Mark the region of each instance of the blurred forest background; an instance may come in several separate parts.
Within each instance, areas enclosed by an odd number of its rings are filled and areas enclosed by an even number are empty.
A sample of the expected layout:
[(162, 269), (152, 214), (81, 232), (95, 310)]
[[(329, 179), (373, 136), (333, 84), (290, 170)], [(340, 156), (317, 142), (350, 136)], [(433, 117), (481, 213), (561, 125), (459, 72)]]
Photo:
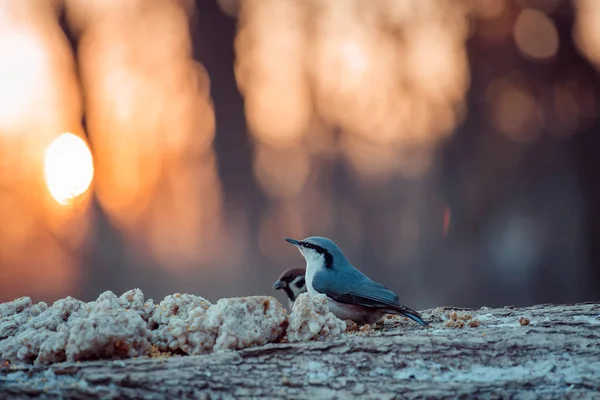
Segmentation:
[(104, 0), (0, 0), (0, 302), (23, 296), (50, 302), (69, 295), (90, 301), (107, 289), (118, 293), (138, 287), (155, 300), (176, 292), (199, 294), (209, 299), (260, 294), (285, 298), (271, 287), (282, 270), (304, 265), (302, 257), (282, 239), (321, 235), (334, 239), (359, 269), (397, 292), (404, 304), (419, 309), (443, 305), (488, 306), (600, 300), (600, 0)]

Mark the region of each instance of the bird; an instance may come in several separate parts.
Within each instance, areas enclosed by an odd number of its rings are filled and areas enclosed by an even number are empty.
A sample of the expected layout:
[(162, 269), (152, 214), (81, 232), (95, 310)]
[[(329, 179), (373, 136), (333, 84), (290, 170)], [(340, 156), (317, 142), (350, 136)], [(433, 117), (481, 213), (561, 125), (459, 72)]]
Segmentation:
[(360, 325), (377, 323), (385, 314), (403, 315), (423, 326), (428, 326), (419, 313), (401, 304), (397, 295), (385, 286), (372, 280), (352, 265), (337, 244), (330, 239), (318, 236), (313, 236), (300, 240), (285, 238), (287, 242), (295, 246), (306, 260), (305, 284), (310, 297), (323, 293), (327, 298), (327, 303), (330, 311), (339, 318), (343, 320), (351, 320)]
[(305, 281), (305, 268), (290, 268), (282, 273), (272, 287), (276, 290), (283, 290), (288, 297), (290, 308), (292, 308), (295, 301), (301, 293), (307, 292)]

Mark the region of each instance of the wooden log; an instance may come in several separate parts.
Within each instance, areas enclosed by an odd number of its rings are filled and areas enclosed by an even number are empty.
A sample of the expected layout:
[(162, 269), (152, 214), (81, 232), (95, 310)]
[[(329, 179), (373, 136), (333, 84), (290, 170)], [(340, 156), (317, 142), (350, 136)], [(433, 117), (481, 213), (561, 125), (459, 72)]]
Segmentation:
[(423, 312), (433, 324), (424, 329), (404, 320), (390, 319), (377, 329), (346, 334), (337, 339), (318, 342), (273, 344), (231, 352), (199, 356), (179, 356), (55, 364), (50, 366), (8, 366), (0, 369), (0, 398), (23, 398), (34, 397), (80, 399), (97, 398), (147, 399), (188, 398), (211, 399), (248, 398), (273, 399), (319, 399), (474, 398), (600, 398), (600, 303), (584, 303), (572, 305), (540, 305), (526, 308), (472, 309), (440, 308)]

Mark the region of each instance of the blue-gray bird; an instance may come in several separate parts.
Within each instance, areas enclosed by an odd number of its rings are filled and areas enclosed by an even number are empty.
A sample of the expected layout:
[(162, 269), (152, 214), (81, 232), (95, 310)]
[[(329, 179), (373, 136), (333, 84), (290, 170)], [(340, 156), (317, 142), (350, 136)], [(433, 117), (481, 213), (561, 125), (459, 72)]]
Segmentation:
[(403, 315), (424, 326), (428, 325), (421, 317), (419, 313), (400, 304), (398, 296), (391, 290), (367, 277), (350, 263), (340, 248), (329, 238), (314, 236), (299, 241), (294, 239), (285, 238), (286, 241), (297, 247), (306, 260), (306, 269), (305, 280), (308, 293), (313, 296), (319, 293), (326, 295), (330, 311), (343, 320), (349, 319), (361, 324), (371, 324), (378, 321), (387, 314)]

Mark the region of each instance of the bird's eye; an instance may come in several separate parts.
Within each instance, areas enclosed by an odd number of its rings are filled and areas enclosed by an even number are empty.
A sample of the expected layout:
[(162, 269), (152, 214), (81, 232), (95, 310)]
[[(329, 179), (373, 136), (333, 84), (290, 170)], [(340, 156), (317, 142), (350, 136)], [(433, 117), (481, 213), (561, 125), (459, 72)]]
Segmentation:
[(298, 280), (295, 285), (297, 288), (301, 288), (305, 286), (305, 278), (302, 278)]

